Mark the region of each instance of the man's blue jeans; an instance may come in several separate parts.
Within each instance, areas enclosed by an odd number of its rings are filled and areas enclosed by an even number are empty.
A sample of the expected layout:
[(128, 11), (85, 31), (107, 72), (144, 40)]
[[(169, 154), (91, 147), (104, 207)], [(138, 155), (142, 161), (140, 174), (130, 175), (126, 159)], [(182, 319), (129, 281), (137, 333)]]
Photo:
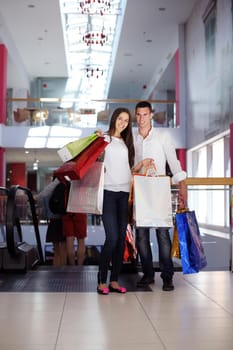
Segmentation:
[(108, 270), (109, 268), (110, 262), (112, 262), (112, 268), (111, 272), (110, 281), (117, 281), (121, 270), (123, 260), (123, 256), (125, 247), (125, 240), (126, 232), (128, 221), (128, 201), (129, 193), (120, 191), (121, 192), (116, 192), (105, 190), (104, 189), (103, 212), (102, 218), (106, 236), (103, 248), (101, 252), (100, 262), (99, 269), (99, 283), (106, 283)]
[[(156, 231), (159, 253), (159, 265), (161, 273), (161, 279), (171, 279), (174, 273), (174, 269), (173, 262), (171, 256), (171, 241), (169, 233), (169, 228), (157, 228)], [(143, 227), (137, 227), (136, 230), (136, 243), (138, 251), (142, 266), (142, 270), (145, 276), (149, 277), (153, 277), (154, 275), (153, 259), (152, 254), (150, 242), (150, 229)]]

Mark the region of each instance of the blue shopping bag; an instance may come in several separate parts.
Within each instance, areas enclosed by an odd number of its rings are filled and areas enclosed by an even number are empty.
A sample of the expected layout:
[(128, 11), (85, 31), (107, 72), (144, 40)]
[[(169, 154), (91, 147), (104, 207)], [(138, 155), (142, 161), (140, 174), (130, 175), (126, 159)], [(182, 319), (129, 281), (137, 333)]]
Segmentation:
[(185, 211), (187, 212), (177, 213), (176, 216), (176, 222), (178, 233), (179, 242), (181, 259), (182, 265), (182, 270), (184, 274), (197, 273), (207, 265), (207, 261), (201, 239), (198, 222), (197, 221), (195, 211)]

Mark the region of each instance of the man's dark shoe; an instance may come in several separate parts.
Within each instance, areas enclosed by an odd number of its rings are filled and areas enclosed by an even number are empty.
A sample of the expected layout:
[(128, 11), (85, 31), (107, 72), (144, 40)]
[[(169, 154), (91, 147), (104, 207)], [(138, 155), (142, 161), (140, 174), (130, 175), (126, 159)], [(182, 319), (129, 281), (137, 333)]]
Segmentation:
[(144, 287), (154, 283), (154, 279), (153, 277), (149, 277), (144, 275), (137, 283), (137, 287)]
[(171, 291), (175, 289), (175, 287), (174, 287), (172, 279), (164, 279), (163, 282), (163, 288), (162, 286), (163, 291)]

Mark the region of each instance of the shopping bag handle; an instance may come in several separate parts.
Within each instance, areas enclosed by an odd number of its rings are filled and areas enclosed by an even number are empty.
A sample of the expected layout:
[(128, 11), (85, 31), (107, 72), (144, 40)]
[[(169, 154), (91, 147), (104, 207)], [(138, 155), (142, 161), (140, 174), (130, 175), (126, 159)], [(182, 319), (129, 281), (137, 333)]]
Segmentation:
[(177, 209), (176, 214), (188, 212), (189, 210), (190, 209), (186, 207), (184, 208)]
[(145, 170), (144, 169), (144, 174), (145, 176), (149, 176), (152, 177), (157, 176), (157, 171), (156, 167), (154, 163), (151, 163), (149, 166), (144, 168)]

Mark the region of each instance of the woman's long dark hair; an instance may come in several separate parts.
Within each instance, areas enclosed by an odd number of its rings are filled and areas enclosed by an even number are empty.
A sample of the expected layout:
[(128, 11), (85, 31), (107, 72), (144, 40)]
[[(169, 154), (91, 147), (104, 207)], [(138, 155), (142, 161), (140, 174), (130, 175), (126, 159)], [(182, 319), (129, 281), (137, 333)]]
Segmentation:
[(129, 109), (122, 107), (115, 109), (112, 115), (110, 122), (109, 128), (107, 132), (107, 134), (111, 136), (115, 134), (115, 129), (116, 121), (120, 114), (124, 112), (128, 114), (129, 118), (129, 122), (126, 128), (121, 132), (121, 136), (125, 143), (128, 149), (128, 157), (130, 168), (132, 168), (134, 164), (134, 160), (135, 154), (133, 139), (132, 128), (132, 116), (129, 110)]

